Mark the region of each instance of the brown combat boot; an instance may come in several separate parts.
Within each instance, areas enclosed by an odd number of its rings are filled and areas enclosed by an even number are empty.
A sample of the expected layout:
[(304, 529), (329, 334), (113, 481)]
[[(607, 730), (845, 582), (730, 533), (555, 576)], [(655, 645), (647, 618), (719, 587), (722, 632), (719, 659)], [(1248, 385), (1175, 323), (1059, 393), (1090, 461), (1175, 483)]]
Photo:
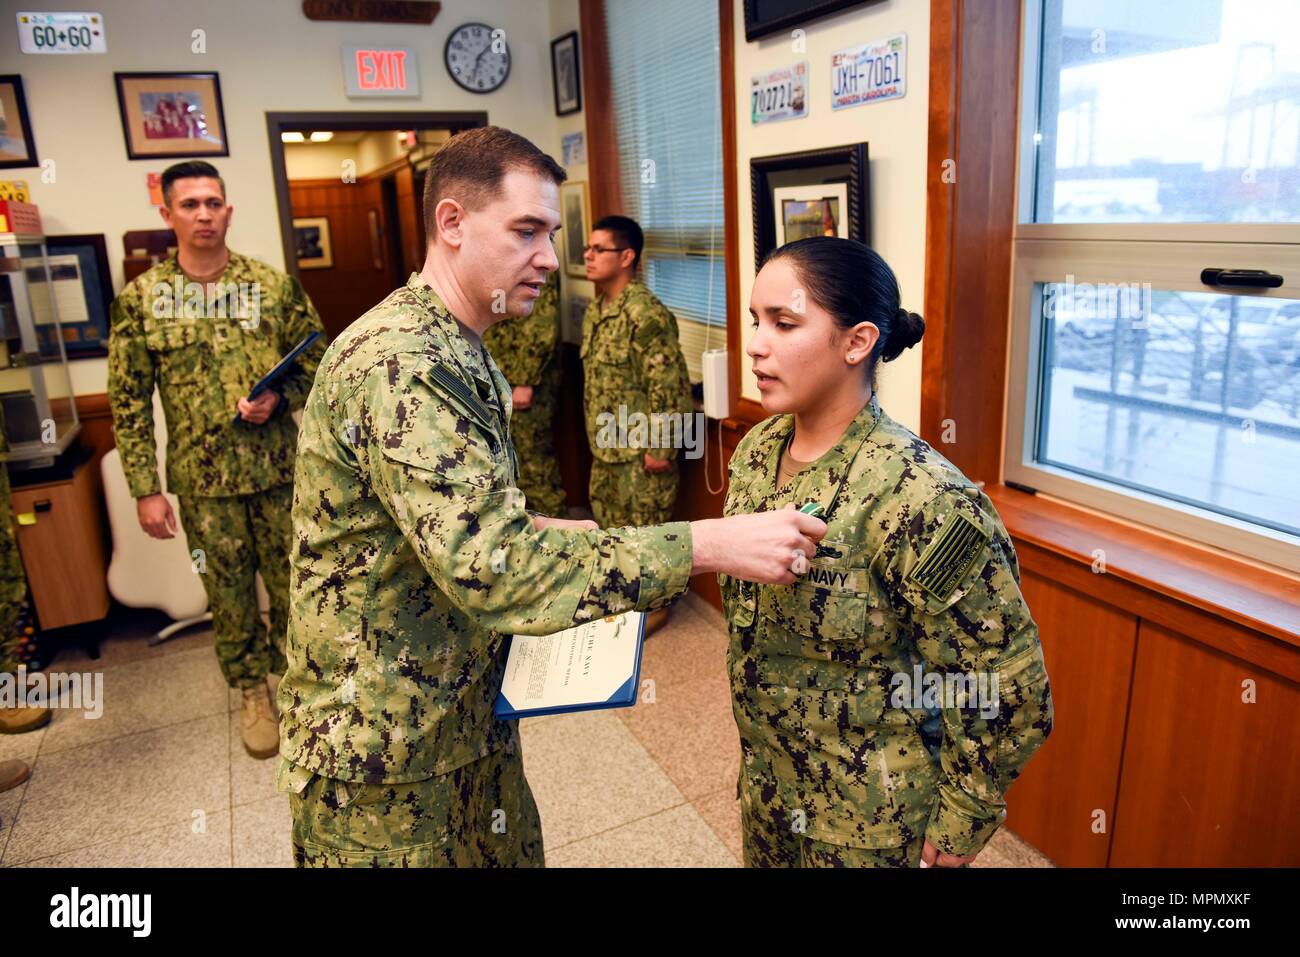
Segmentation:
[(268, 688), (264, 681), (242, 690), (241, 736), (246, 752), (251, 756), (258, 759), (271, 758), (278, 753), (279, 745), (278, 724), (274, 715)]
[(51, 712), (49, 708), (41, 706), (26, 706), (21, 708), (11, 707), (0, 707), (0, 733), (7, 734), (20, 734), (39, 729), (49, 723), (51, 719)]
[(30, 769), (24, 761), (18, 760), (9, 760), (0, 762), (0, 792), (7, 791), (24, 783), (30, 777)]

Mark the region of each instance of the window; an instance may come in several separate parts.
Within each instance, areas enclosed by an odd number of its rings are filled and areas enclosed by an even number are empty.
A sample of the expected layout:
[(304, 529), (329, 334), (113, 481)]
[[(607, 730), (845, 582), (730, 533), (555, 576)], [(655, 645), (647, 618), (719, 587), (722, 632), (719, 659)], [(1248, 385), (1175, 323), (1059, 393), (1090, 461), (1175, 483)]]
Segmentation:
[(1012, 348), (1006, 460), (1007, 480), (1284, 567), (1300, 566), (1300, 363), (1300, 6), (1289, 0), (1026, 0), (1021, 120), (1021, 170), (1014, 258)]
[(640, 222), (646, 238), (642, 267), (646, 283), (678, 318), (684, 351), (693, 380), (700, 380), (700, 351), (725, 344), (725, 292), (718, 4), (699, 0), (605, 0), (611, 72), (611, 102), (616, 119), (624, 213)]

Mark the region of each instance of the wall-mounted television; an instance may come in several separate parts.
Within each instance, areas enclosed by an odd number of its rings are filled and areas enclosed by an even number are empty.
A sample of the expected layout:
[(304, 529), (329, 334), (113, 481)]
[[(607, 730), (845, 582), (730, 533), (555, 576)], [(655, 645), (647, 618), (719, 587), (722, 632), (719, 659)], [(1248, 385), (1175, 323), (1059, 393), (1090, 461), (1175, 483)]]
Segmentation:
[(744, 7), (746, 39), (751, 41), (789, 29), (810, 21), (876, 0), (745, 0)]

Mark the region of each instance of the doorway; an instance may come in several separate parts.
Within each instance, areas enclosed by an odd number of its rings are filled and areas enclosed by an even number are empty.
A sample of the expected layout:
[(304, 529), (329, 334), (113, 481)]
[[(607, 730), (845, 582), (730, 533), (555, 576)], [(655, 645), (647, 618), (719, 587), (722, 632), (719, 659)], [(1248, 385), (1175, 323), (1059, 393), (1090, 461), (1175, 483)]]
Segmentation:
[(425, 168), (439, 148), (454, 133), (487, 123), (483, 112), (369, 112), (361, 113), (267, 113), (267, 122), (286, 270), (299, 278), (315, 306), (331, 339), (423, 266), (425, 244), (421, 199)]

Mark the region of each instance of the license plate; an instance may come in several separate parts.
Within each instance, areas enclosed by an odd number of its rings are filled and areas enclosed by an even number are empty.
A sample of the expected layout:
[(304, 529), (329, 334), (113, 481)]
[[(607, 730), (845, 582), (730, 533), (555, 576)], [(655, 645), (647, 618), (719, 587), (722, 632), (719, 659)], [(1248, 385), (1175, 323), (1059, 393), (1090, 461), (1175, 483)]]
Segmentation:
[(906, 34), (899, 35), (833, 53), (831, 67), (832, 108), (836, 110), (903, 97), (906, 91)]
[(808, 65), (806, 61), (751, 77), (751, 120), (754, 125), (777, 120), (807, 116), (807, 85)]

